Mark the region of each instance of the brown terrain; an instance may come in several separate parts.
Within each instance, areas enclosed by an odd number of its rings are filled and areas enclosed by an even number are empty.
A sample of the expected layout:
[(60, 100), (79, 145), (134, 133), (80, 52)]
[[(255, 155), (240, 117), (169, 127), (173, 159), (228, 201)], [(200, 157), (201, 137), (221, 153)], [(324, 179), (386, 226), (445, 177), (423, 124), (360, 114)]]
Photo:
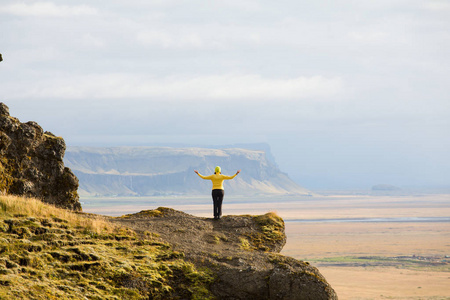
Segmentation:
[[(297, 198), (269, 199), (257, 202), (251, 202), (255, 199), (246, 199), (239, 203), (231, 197), (225, 197), (224, 212), (231, 215), (244, 214), (262, 214), (269, 211), (275, 211), (285, 220), (287, 240), (281, 254), (299, 259), (317, 267), (337, 293), (339, 299), (450, 299), (450, 222), (332, 222), (333, 219), (360, 218), (450, 217), (450, 194), (419, 194), (417, 195), (333, 195)], [(212, 207), (208, 197), (204, 196), (204, 204), (189, 204), (190, 199), (186, 199), (184, 204), (178, 199), (159, 199), (166, 205), (198, 216), (207, 217), (211, 215)], [(151, 207), (151, 205), (129, 201), (126, 205), (116, 199), (122, 205), (84, 207), (85, 211), (117, 215), (121, 212), (132, 211)], [(293, 222), (294, 219), (309, 220), (322, 220), (314, 222)]]
[[(340, 299), (450, 299), (450, 226), (448, 222), (361, 222), (357, 223), (345, 222), (325, 222), (305, 223), (287, 222), (286, 231), (288, 239), (282, 254), (308, 261), (319, 269), (336, 291)], [(386, 218), (407, 217), (450, 217), (450, 195), (422, 195), (413, 196), (329, 196), (327, 201), (320, 201), (316, 207), (313, 203), (304, 204), (304, 209), (297, 212), (301, 219), (316, 218), (335, 219), (348, 217), (355, 218), (372, 218), (381, 216)], [(291, 213), (284, 214), (280, 212), (283, 217)]]
[(129, 227), (138, 232), (152, 232), (160, 236), (162, 240), (171, 244), (174, 250), (184, 253), (185, 257), (199, 268), (204, 267), (213, 270), (217, 278), (210, 288), (214, 295), (221, 299), (337, 299), (335, 292), (316, 268), (304, 262), (278, 254), (284, 245), (286, 240), (283, 220), (273, 213), (257, 216), (244, 215), (240, 216), (226, 216), (218, 220), (197, 217), (168, 208), (161, 207), (155, 210), (148, 210), (133, 214), (111, 219), (113, 221)]

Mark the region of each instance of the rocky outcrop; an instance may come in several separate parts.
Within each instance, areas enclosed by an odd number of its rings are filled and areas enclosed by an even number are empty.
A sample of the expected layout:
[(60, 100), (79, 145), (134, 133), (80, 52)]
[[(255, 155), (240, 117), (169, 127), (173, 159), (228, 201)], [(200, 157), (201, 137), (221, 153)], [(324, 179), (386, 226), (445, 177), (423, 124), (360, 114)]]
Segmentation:
[(10, 194), (36, 197), (48, 203), (73, 210), (81, 210), (78, 193), (78, 180), (68, 167), (64, 166), (63, 159), (66, 147), (63, 139), (43, 130), (36, 122), (21, 123), (18, 119), (10, 116), (8, 107), (0, 102), (0, 192)]
[(130, 227), (139, 232), (153, 232), (158, 234), (162, 240), (169, 242), (176, 251), (183, 252), (187, 260), (193, 262), (199, 269), (206, 268), (214, 273), (215, 279), (210, 288), (213, 294), (219, 299), (243, 299), (247, 300), (256, 299), (309, 299), (313, 300), (328, 299), (337, 299), (337, 295), (317, 269), (308, 263), (278, 254), (286, 243), (286, 236), (284, 232), (284, 221), (274, 213), (270, 213), (260, 216), (225, 216), (219, 220), (197, 217), (168, 208), (161, 207), (155, 210), (142, 211), (138, 213), (112, 219), (113, 221)]

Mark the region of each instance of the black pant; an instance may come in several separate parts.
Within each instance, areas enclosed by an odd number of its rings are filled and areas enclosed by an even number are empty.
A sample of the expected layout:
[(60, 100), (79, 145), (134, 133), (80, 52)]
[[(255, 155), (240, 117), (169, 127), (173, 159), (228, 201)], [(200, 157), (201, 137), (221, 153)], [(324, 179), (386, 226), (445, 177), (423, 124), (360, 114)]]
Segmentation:
[(224, 190), (220, 189), (214, 189), (213, 191), (212, 189), (213, 207), (214, 218), (220, 218), (220, 217), (222, 214), (222, 204), (224, 196)]

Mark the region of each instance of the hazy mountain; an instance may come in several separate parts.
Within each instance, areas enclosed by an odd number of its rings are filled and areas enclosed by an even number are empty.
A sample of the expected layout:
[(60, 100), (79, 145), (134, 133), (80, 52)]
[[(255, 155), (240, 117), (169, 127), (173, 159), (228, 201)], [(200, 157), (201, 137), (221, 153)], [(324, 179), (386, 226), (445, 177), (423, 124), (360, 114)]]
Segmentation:
[(225, 182), (225, 190), (228, 195), (281, 194), (309, 194), (309, 192), (292, 181), (286, 174), (281, 172), (272, 160), (268, 159), (265, 151), (235, 148), (225, 149), (152, 147), (119, 147), (105, 148), (83, 147), (69, 147), (66, 152), (64, 160), (67, 166), (71, 168), (80, 181), (79, 194), (84, 195), (132, 195), (141, 196), (190, 194), (195, 195), (208, 193), (211, 188), (211, 182), (200, 178), (192, 171), (196, 169), (203, 175), (213, 174), (215, 165), (222, 166), (222, 174), (233, 175), (238, 169), (242, 169), (242, 173), (234, 179)]
[(375, 191), (398, 191), (402, 189), (398, 187), (393, 185), (387, 184), (379, 184), (372, 186), (372, 190)]

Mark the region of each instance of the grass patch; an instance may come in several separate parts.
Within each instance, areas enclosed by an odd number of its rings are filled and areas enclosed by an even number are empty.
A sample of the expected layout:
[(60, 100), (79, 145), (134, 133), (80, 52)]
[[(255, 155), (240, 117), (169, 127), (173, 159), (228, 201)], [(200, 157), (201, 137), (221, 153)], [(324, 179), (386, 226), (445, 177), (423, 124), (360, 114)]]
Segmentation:
[(245, 250), (253, 250), (254, 248), (246, 238), (241, 237), (239, 240), (240, 240), (240, 249)]
[(45, 219), (44, 222), (51, 223), (69, 223), (73, 226), (82, 228), (87, 231), (98, 234), (110, 233), (116, 230), (117, 226), (109, 222), (104, 218), (100, 216), (94, 216), (88, 217), (82, 214), (78, 214), (68, 210), (55, 207), (55, 206), (48, 204), (34, 198), (25, 198), (17, 196), (0, 196), (0, 218), (17, 217), (29, 216), (35, 218)]
[(143, 217), (141, 218), (156, 217), (162, 217), (171, 212), (175, 211), (174, 209), (165, 207), (158, 207), (157, 209), (151, 210), (143, 210), (137, 213), (124, 215), (118, 218), (132, 218), (130, 217), (136, 218)]
[(283, 219), (274, 212), (270, 212), (263, 215), (253, 216), (252, 217), (253, 220), (258, 227), (259, 231), (251, 234), (246, 235), (246, 237), (250, 243), (252, 248), (258, 250), (266, 251), (270, 251), (278, 245), (283, 245), (286, 238), (284, 230), (285, 226)]
[(111, 223), (105, 218), (84, 214), (76, 213), (49, 205), (34, 199), (9, 196), (0, 196), (0, 299), (182, 299), (213, 299), (208, 287), (214, 280), (212, 273), (207, 269), (200, 270), (184, 259), (184, 254), (172, 250), (169, 245), (156, 239), (155, 235), (148, 233), (138, 235), (134, 231)]

